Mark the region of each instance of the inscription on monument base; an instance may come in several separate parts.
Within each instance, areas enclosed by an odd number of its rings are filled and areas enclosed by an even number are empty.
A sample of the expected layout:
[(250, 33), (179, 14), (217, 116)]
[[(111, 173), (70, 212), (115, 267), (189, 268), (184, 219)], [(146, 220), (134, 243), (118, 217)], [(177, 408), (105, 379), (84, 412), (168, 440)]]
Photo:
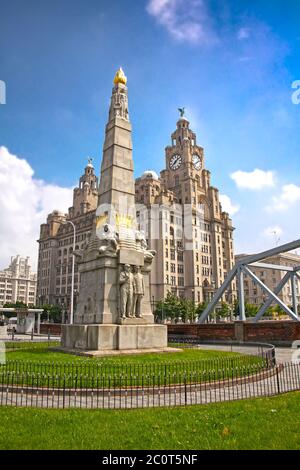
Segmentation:
[(121, 248), (119, 254), (119, 260), (120, 264), (126, 264), (136, 266), (140, 266), (140, 267), (144, 266), (144, 253), (134, 250)]

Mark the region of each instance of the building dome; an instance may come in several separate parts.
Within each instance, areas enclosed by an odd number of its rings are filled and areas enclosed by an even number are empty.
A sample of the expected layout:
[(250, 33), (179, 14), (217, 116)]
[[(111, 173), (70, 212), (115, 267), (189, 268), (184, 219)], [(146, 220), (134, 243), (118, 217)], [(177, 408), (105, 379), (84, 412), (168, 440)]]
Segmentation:
[(159, 178), (156, 172), (152, 170), (147, 170), (142, 174), (141, 178), (151, 178), (156, 180), (160, 179)]

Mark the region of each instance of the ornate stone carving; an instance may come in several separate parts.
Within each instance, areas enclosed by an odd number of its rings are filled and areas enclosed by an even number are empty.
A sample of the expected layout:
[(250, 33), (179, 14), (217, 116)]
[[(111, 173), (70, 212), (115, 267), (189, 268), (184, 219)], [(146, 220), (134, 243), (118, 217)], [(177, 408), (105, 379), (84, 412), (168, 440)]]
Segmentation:
[(101, 246), (99, 248), (99, 253), (100, 255), (105, 254), (116, 254), (116, 253), (118, 249), (118, 241), (119, 239), (118, 234), (113, 227), (109, 224), (105, 224), (103, 228), (103, 232), (100, 235)]
[(142, 314), (141, 307), (142, 300), (145, 294), (144, 277), (142, 273), (141, 272), (140, 267), (136, 266), (133, 269), (133, 316), (137, 317), (138, 318), (142, 318)]
[(136, 231), (136, 241), (137, 249), (138, 249), (144, 253), (144, 259), (146, 263), (152, 263), (152, 261), (155, 255), (156, 255), (156, 251), (154, 250), (149, 250), (148, 247), (144, 231), (140, 230), (141, 231)]
[(119, 280), (120, 291), (119, 302), (119, 310), (121, 318), (132, 317), (133, 305), (134, 278), (130, 265), (126, 264), (123, 268), (120, 273)]
[(118, 83), (114, 87), (113, 91), (109, 117), (110, 122), (113, 118), (119, 117), (129, 122), (128, 104), (127, 89), (125, 85), (126, 84)]

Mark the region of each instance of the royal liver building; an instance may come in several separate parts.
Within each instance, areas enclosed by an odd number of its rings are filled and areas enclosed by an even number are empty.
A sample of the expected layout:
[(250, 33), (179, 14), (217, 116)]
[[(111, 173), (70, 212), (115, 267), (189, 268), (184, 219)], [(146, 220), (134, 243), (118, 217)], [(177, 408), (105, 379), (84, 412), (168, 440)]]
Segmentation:
[[(147, 171), (135, 181), (135, 194), (137, 227), (141, 238), (141, 243), (147, 243), (149, 250), (155, 251), (150, 278), (150, 291), (151, 301), (156, 301), (166, 296), (169, 290), (179, 296), (192, 299), (196, 302), (208, 301), (215, 291), (222, 283), (234, 263), (232, 222), (227, 213), (223, 212), (219, 199), (219, 191), (210, 184), (210, 173), (205, 167), (204, 149), (197, 144), (197, 138), (184, 114), (184, 109), (181, 109), (177, 127), (171, 136), (171, 145), (167, 146), (165, 152), (165, 169), (158, 175), (153, 171)], [(70, 306), (72, 275), (73, 225), (67, 222), (73, 222), (76, 230), (75, 237), (76, 250), (83, 249), (89, 242), (95, 217), (99, 193), (104, 190), (99, 185), (91, 159), (80, 178), (78, 187), (74, 189), (73, 203), (66, 215), (54, 210), (48, 217), (46, 223), (40, 226), (37, 299), (40, 304), (49, 303)], [(80, 277), (76, 263), (74, 283), (75, 301), (80, 288)], [(232, 291), (227, 293), (227, 299), (230, 303), (235, 296), (235, 285)]]
[[(233, 231), (232, 222), (227, 213), (223, 212), (219, 199), (219, 191), (210, 184), (210, 173), (205, 167), (204, 149), (197, 144), (196, 134), (189, 128), (190, 124), (184, 115), (184, 110), (180, 109), (181, 115), (177, 123), (177, 127), (171, 136), (171, 144), (165, 148), (165, 161), (166, 167), (160, 174), (160, 178), (154, 171), (146, 171), (140, 178), (136, 179), (136, 201), (140, 203), (138, 218), (141, 227), (148, 235), (150, 247), (158, 252), (153, 264), (151, 276), (151, 293), (155, 300), (165, 297), (169, 290), (181, 297), (192, 299), (196, 302), (208, 301), (224, 280), (234, 263)], [(232, 302), (235, 297), (235, 287), (234, 284), (224, 300)]]

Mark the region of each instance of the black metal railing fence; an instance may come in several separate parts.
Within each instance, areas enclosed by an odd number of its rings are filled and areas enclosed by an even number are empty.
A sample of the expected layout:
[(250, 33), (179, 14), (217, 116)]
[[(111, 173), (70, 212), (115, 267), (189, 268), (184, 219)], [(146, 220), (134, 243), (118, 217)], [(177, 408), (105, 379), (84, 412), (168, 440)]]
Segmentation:
[(33, 373), (0, 372), (0, 404), (4, 405), (52, 408), (69, 408), (73, 407), (86, 408), (133, 408), (200, 404), (275, 395), (291, 391), (300, 390), (300, 365), (289, 363), (258, 371), (244, 367), (246, 374), (242, 375), (240, 369), (232, 369), (229, 376), (226, 371), (221, 370), (161, 375), (104, 375), (91, 376), (82, 374), (69, 376), (65, 375), (37, 374)]

